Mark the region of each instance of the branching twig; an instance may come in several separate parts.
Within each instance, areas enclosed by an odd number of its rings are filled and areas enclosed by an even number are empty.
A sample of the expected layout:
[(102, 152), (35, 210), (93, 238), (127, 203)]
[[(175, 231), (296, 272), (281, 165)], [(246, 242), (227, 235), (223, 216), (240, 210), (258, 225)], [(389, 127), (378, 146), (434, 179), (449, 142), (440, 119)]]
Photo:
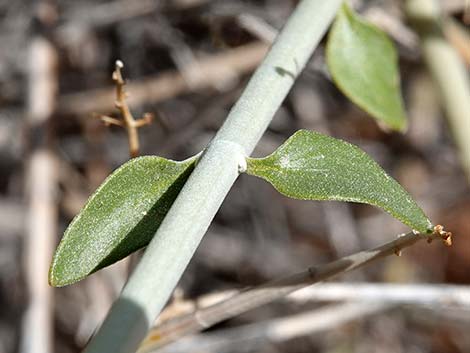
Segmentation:
[(101, 115), (99, 117), (107, 126), (114, 125), (122, 127), (127, 130), (130, 155), (131, 157), (135, 157), (139, 155), (139, 145), (138, 128), (150, 124), (154, 117), (149, 113), (145, 113), (142, 119), (135, 120), (126, 101), (127, 96), (124, 89), (125, 83), (122, 74), (123, 63), (119, 60), (117, 60), (115, 70), (112, 76), (116, 86), (116, 97), (115, 106), (120, 112), (124, 120), (120, 120), (112, 117)]
[(155, 327), (149, 334), (143, 343), (139, 352), (146, 352), (150, 347), (154, 348), (163, 346), (185, 335), (203, 330), (218, 323), (275, 300), (282, 298), (291, 293), (315, 283), (358, 268), (368, 263), (392, 254), (399, 255), (402, 249), (412, 245), (419, 240), (424, 238), (430, 241), (436, 238), (442, 239), (446, 245), (451, 245), (451, 233), (445, 232), (441, 226), (436, 226), (433, 235), (424, 235), (412, 232), (406, 234), (386, 244), (371, 250), (363, 251), (342, 258), (327, 264), (311, 267), (304, 271), (297, 274), (273, 281), (258, 287), (244, 291), (218, 303), (196, 311), (191, 314), (169, 320)]

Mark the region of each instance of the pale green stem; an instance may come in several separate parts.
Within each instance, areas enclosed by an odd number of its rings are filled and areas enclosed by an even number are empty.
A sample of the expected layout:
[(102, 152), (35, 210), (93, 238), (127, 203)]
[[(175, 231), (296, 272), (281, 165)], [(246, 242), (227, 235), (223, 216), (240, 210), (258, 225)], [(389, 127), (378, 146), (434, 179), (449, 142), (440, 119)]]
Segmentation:
[(407, 14), (412, 21), (420, 36), (423, 55), (430, 72), (439, 89), (443, 105), (459, 152), (461, 163), (469, 181), (470, 181), (470, 79), (463, 60), (452, 46), (446, 40), (441, 30), (441, 17), (438, 4), (435, 0), (408, 0), (407, 5)]
[(250, 154), (266, 129), (272, 118), (329, 26), (342, 1), (338, 0), (303, 0), (292, 14), (262, 63), (254, 74), (239, 100), (232, 109), (224, 124), (211, 142), (162, 223), (133, 274), (99, 330), (86, 349), (87, 353), (127, 353), (134, 352), (168, 299), (225, 197), (245, 164), (245, 157)]

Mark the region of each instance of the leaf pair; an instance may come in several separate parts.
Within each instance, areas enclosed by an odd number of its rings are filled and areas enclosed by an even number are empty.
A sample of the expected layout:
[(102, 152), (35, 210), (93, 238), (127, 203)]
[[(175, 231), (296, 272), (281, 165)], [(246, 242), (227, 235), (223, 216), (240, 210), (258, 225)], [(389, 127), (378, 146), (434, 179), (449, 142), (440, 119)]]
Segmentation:
[[(134, 159), (120, 167), (106, 180), (89, 200), (84, 208), (68, 227), (54, 257), (51, 267), (49, 281), (52, 286), (62, 286), (76, 282), (90, 274), (123, 258), (138, 249), (148, 244), (193, 169), (196, 157), (179, 163), (158, 157), (147, 156)], [(419, 207), (400, 185), (390, 177), (366, 154), (358, 148), (346, 142), (314, 132), (300, 130), (269, 156), (261, 159), (248, 158), (248, 173), (265, 179), (283, 194), (293, 198), (309, 200), (335, 200), (365, 203), (380, 207), (409, 226), (421, 232), (426, 232), (433, 226)]]
[[(61, 286), (76, 282), (90, 274), (121, 259), (149, 243), (194, 167), (196, 156), (184, 162), (176, 162), (153, 156), (132, 159), (115, 171), (99, 188), (66, 230), (52, 261), (49, 277), (50, 285)], [(351, 201), (370, 204), (382, 208), (407, 225), (421, 232), (428, 232), (433, 226), (410, 196), (369, 157), (357, 147), (333, 138), (309, 131), (299, 131), (270, 156), (260, 159), (248, 159), (248, 173), (265, 179), (284, 195), (298, 199)], [(338, 86), (351, 100), (392, 129), (403, 131), (406, 127), (406, 120), (400, 93), (396, 51), (392, 44), (381, 31), (358, 17), (344, 4), (338, 14), (330, 34), (327, 46), (327, 62), (334, 80)]]

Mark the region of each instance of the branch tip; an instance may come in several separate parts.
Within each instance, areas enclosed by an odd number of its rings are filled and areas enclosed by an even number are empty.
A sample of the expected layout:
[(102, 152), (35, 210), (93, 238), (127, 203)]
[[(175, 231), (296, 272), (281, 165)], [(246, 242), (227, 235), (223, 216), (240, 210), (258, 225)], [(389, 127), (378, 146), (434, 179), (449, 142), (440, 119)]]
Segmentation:
[(123, 62), (119, 60), (117, 60), (115, 64), (115, 69), (112, 74), (112, 78), (116, 83), (118, 92), (117, 95), (120, 96), (120, 95), (124, 94), (123, 87), (125, 83), (121, 71), (124, 66)]
[(127, 130), (130, 155), (131, 157), (135, 157), (139, 155), (139, 140), (137, 132), (137, 129), (143, 126), (148, 125), (153, 121), (153, 115), (149, 113), (145, 113), (142, 118), (143, 119), (136, 120), (133, 116), (126, 101), (128, 94), (124, 91), (125, 82), (121, 70), (125, 66), (121, 60), (116, 60), (115, 65), (115, 69), (112, 74), (112, 78), (116, 86), (116, 99), (114, 103), (117, 110), (119, 110), (122, 119), (118, 119), (103, 115), (97, 115), (104, 122), (106, 126), (114, 125), (122, 127)]
[(452, 233), (444, 230), (444, 227), (441, 225), (436, 225), (433, 229), (433, 235), (441, 239), (446, 246), (451, 246), (452, 244)]
[(154, 118), (154, 115), (151, 113), (147, 113), (149, 112), (145, 113), (144, 114), (141, 119), (135, 120), (134, 122), (134, 126), (137, 128), (139, 128), (143, 126), (149, 125), (153, 122)]

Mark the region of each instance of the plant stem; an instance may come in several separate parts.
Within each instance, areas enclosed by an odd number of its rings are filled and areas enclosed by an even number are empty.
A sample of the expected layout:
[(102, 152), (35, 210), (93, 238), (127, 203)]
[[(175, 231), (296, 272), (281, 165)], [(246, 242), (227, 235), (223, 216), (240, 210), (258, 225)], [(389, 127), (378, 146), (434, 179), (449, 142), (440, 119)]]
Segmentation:
[(439, 235), (424, 235), (411, 232), (392, 241), (373, 249), (359, 252), (322, 265), (313, 266), (299, 273), (269, 282), (263, 285), (243, 291), (219, 302), (186, 315), (167, 320), (153, 329), (137, 353), (150, 352), (182, 337), (183, 336), (201, 331), (223, 321), (239, 315), (248, 311), (284, 297), (300, 289), (305, 288), (313, 284), (359, 268), (371, 262), (393, 254), (398, 254), (401, 250), (414, 244), (421, 239), (431, 240)]
[(470, 182), (470, 146), (469, 142), (470, 136), (470, 79), (463, 60), (452, 46), (446, 40), (442, 32), (441, 24), (442, 20), (438, 3), (434, 0), (407, 0), (407, 15), (413, 23), (420, 37), (423, 55), (425, 61), (440, 91), (442, 102), (460, 155), (460, 159), (469, 182)]
[(303, 303), (317, 301), (352, 301), (375, 302), (393, 304), (403, 304), (423, 306), (428, 306), (437, 309), (444, 309), (451, 307), (466, 310), (470, 310), (470, 286), (466, 285), (426, 284), (414, 284), (408, 283), (404, 284), (390, 283), (356, 283), (326, 283), (308, 287), (291, 294), (287, 299), (295, 303)]
[(259, 140), (299, 74), (326, 31), (342, 1), (338, 0), (321, 1), (303, 0), (292, 14), (266, 57), (251, 79), (239, 100), (232, 109), (224, 124), (209, 145), (148, 247), (142, 259), (126, 285), (120, 297), (115, 303), (102, 326), (85, 351), (91, 353), (119, 352), (126, 353), (134, 352), (155, 318), (164, 306), (225, 197), (245, 164), (245, 156), (250, 154)]
[(377, 302), (349, 302), (329, 305), (311, 310), (305, 311), (284, 317), (271, 319), (264, 321), (247, 324), (240, 326), (218, 330), (214, 332), (185, 337), (178, 341), (166, 347), (149, 350), (144, 353), (177, 353), (200, 352), (235, 353), (245, 352), (262, 351), (271, 343), (288, 341), (301, 336), (310, 336), (322, 332), (333, 332), (350, 321), (363, 321), (369, 316), (380, 313), (392, 308), (392, 304)]

